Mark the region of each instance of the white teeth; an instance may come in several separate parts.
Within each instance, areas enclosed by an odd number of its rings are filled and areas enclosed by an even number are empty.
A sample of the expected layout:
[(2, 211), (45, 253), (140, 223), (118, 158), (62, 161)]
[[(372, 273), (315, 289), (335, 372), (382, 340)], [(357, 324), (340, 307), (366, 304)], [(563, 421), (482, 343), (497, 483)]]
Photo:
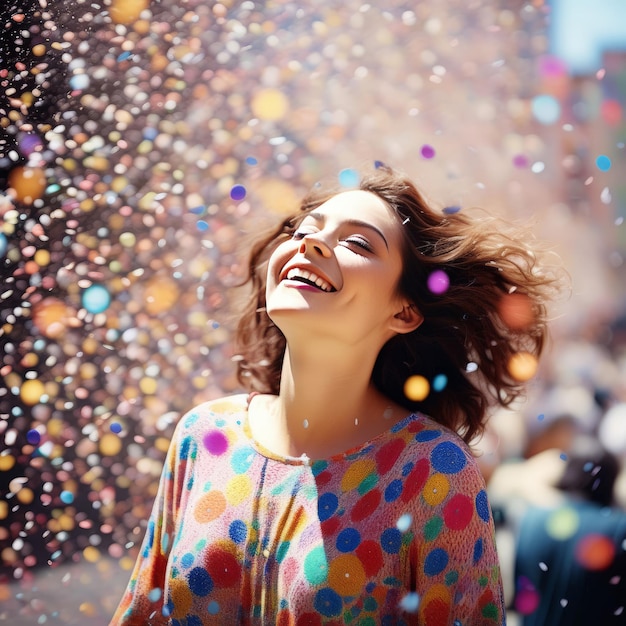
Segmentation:
[(326, 281), (317, 275), (304, 269), (300, 268), (292, 268), (287, 274), (287, 279), (301, 278), (311, 282), (324, 291), (329, 292), (333, 290), (333, 287)]

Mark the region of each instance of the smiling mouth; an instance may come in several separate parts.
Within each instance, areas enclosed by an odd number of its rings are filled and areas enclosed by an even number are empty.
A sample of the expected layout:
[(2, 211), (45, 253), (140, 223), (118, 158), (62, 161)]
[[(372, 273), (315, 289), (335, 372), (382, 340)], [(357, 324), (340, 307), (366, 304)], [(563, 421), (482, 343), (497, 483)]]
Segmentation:
[(337, 291), (329, 282), (312, 272), (299, 268), (292, 268), (287, 274), (285, 278), (289, 280), (297, 281), (313, 287), (328, 293)]

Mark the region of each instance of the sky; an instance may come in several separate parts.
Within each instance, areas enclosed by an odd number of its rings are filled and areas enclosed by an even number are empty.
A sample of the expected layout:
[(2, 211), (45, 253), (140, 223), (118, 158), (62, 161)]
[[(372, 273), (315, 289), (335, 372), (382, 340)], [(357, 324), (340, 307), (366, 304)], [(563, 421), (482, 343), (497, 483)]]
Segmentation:
[(626, 0), (552, 0), (552, 15), (551, 52), (565, 62), (572, 74), (592, 74), (602, 67), (602, 52), (612, 50), (626, 50)]

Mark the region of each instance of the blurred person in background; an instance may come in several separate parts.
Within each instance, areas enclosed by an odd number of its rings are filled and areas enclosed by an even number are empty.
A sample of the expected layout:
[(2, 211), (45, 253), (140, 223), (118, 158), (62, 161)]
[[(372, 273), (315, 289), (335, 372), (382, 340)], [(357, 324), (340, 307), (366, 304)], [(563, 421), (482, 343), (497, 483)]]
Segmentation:
[(604, 626), (626, 624), (626, 512), (614, 505), (614, 485), (620, 469), (618, 459), (604, 448), (594, 436), (580, 435), (573, 443), (567, 456), (562, 473), (555, 486), (560, 495), (555, 506), (529, 505), (518, 528), (515, 555), (515, 597), (513, 605), (524, 626), (587, 626), (591, 624)]

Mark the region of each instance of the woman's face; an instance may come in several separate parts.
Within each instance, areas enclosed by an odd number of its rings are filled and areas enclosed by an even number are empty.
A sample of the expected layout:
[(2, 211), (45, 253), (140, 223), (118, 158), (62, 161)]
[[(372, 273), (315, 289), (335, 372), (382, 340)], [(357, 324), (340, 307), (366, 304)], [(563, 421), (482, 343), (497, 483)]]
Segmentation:
[(305, 216), (297, 226), (292, 238), (278, 246), (269, 259), (266, 292), (267, 313), (289, 340), (292, 332), (298, 332), (332, 334), (351, 344), (367, 341), (378, 342), (378, 349), (397, 332), (401, 332), (399, 316), (410, 303), (396, 290), (402, 270), (402, 227), (386, 203), (372, 192), (353, 190), (336, 195)]

